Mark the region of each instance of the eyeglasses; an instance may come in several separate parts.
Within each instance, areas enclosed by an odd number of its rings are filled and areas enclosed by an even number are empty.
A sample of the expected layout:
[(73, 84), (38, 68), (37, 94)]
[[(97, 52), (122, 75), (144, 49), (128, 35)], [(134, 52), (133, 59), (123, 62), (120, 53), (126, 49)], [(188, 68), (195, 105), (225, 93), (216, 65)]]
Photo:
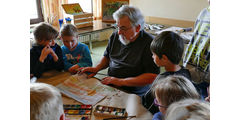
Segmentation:
[(169, 108), (166, 106), (160, 105), (155, 97), (154, 101), (154, 105), (157, 107)]
[(125, 32), (132, 28), (133, 26), (126, 28), (128, 27), (122, 27), (114, 26), (119, 32), (120, 30)]

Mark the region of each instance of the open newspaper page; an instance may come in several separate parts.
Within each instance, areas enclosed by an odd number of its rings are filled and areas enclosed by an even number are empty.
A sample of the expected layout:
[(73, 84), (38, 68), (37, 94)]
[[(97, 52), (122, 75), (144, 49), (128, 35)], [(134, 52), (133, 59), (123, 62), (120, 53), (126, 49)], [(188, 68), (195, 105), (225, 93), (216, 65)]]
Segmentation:
[(100, 101), (108, 95), (112, 93), (113, 90), (115, 89), (108, 86), (102, 84), (97, 80), (95, 78), (91, 78), (87, 79), (87, 75), (86, 74), (76, 75), (78, 74), (74, 75), (73, 75), (66, 80), (62, 83), (56, 86), (64, 94), (84, 104), (89, 104), (94, 105)]

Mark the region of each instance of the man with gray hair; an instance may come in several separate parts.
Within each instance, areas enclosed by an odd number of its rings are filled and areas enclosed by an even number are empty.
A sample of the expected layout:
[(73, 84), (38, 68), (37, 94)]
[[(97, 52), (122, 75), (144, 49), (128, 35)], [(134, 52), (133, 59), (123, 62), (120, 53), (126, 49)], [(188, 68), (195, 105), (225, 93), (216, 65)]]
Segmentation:
[(154, 37), (144, 31), (144, 18), (142, 14), (138, 8), (132, 6), (124, 5), (116, 11), (113, 15), (113, 17), (116, 21), (117, 29), (111, 36), (109, 40), (108, 45), (104, 53), (104, 55), (99, 64), (95, 67), (87, 67), (81, 69), (81, 73), (88, 72), (92, 73), (87, 77), (92, 77), (96, 75), (97, 72), (108, 67), (108, 75), (111, 77), (106, 77), (102, 79), (102, 84), (109, 84), (117, 86), (126, 91), (132, 93), (142, 96), (149, 88), (148, 84), (152, 83), (159, 72), (159, 68), (155, 65), (152, 58), (152, 54), (150, 50), (150, 45)]
[(62, 98), (60, 92), (54, 87), (50, 85), (43, 83), (34, 83), (30, 84), (30, 119), (33, 120), (64, 120), (65, 118), (63, 108)]

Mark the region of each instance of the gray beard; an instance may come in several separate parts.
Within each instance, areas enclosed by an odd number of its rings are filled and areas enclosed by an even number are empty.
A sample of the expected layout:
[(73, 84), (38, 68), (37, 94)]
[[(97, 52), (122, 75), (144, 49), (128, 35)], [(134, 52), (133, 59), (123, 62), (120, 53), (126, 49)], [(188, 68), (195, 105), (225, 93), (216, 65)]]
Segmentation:
[(123, 45), (127, 45), (131, 42), (128, 40), (127, 40), (125, 36), (121, 35), (119, 35), (119, 40)]

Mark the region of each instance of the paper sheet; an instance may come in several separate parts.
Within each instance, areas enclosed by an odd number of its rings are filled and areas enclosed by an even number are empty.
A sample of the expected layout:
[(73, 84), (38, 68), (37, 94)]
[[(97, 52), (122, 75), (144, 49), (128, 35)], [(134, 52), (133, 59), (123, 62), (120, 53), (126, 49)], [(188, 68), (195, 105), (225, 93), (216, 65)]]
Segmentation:
[[(113, 90), (114, 88), (110, 88), (110, 87), (103, 85), (95, 79), (93, 78), (87, 79), (87, 75), (85, 74), (81, 74), (83, 75), (73, 75), (66, 80), (62, 83), (56, 86), (61, 92), (70, 97), (84, 104), (89, 104), (94, 105), (104, 98), (109, 93), (109, 89), (111, 92), (111, 89)], [(88, 93), (90, 92), (91, 94)]]

